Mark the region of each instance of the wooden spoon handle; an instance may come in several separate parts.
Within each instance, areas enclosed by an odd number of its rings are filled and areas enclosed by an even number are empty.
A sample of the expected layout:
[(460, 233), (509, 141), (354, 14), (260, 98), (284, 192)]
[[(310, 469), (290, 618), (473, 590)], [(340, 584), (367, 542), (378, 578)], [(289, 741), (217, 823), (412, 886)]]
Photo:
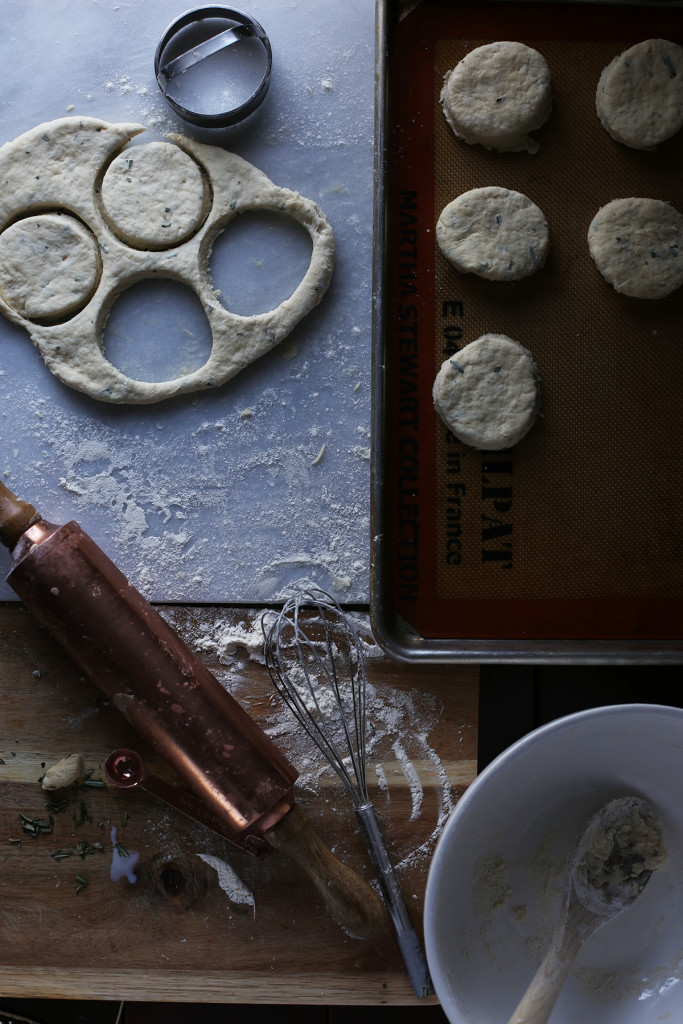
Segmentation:
[(336, 920), (353, 935), (362, 938), (374, 937), (386, 929), (390, 923), (386, 909), (379, 895), (350, 868), (337, 858), (320, 839), (304, 810), (296, 803), (280, 822), (265, 833), (265, 837), (272, 846), (288, 855), (308, 874)]
[(507, 1024), (546, 1024), (573, 963), (587, 935), (587, 930), (569, 926), (560, 928), (556, 933), (544, 958), (517, 1007)]

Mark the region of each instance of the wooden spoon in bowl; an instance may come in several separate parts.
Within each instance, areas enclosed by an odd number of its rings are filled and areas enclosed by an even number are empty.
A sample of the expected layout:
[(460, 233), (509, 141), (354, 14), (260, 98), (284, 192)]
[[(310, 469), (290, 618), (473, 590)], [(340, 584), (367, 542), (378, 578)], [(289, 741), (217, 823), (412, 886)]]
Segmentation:
[(667, 859), (662, 842), (662, 825), (648, 802), (636, 797), (628, 796), (615, 799), (603, 806), (589, 821), (569, 861), (562, 913), (543, 961), (507, 1024), (545, 1024), (559, 996), (562, 986), (583, 943), (603, 924), (630, 906), (642, 892), (654, 870), (663, 867)]

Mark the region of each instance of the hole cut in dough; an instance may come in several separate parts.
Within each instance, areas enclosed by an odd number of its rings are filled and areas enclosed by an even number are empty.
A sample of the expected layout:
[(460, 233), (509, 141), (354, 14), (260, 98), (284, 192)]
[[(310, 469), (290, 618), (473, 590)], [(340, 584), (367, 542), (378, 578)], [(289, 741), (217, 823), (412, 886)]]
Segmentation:
[(49, 321), (59, 320), (81, 309), (94, 293), (101, 269), (98, 244), (91, 232), (75, 218), (64, 214), (48, 213), (19, 219), (0, 234), (0, 294), (7, 304), (20, 315), (30, 320)]
[(231, 221), (219, 234), (213, 243), (209, 263), (209, 273), (222, 305), (234, 314), (248, 317), (274, 308), (290, 297), (309, 266), (312, 250), (311, 239), (303, 227), (292, 218), (266, 211), (247, 211)]
[(526, 196), (518, 192), (489, 185), (463, 193), (445, 207), (436, 225), (437, 242), (441, 251), (460, 273), (469, 272), (489, 280), (512, 281), (526, 278), (541, 268), (545, 262), (549, 243), (548, 225), (542, 211)]
[(206, 183), (198, 164), (179, 147), (165, 142), (153, 142), (128, 147), (114, 159), (105, 172), (101, 187), (101, 196), (104, 212), (111, 226), (123, 241), (136, 248), (158, 250), (175, 246), (195, 233), (204, 220), (209, 206)]
[(602, 207), (592, 220), (588, 232), (588, 243), (590, 254), (603, 278), (619, 292), (630, 297), (652, 299), (664, 298), (683, 285), (683, 216), (672, 206), (664, 201), (648, 198), (625, 198), (614, 200)]
[(532, 154), (538, 152), (539, 144), (527, 134), (539, 128), (547, 121), (552, 109), (552, 87), (550, 71), (544, 57), (536, 50), (520, 42), (498, 41), (475, 48), (462, 59), (445, 77), (440, 97), (444, 115), (456, 136), (470, 144), (481, 144), (487, 148), (505, 152), (527, 151)]
[(675, 43), (661, 39), (647, 39), (622, 52), (605, 67), (599, 79), (596, 94), (596, 110), (601, 123), (612, 138), (628, 147), (641, 150), (650, 150), (677, 133), (683, 126), (683, 49)]
[(469, 446), (483, 450), (505, 450), (517, 444), (526, 434), (537, 419), (539, 408), (539, 374), (531, 353), (519, 343), (504, 335), (487, 334), (465, 346), (442, 364), (433, 385), (433, 401), (436, 412), (454, 436)]
[[(105, 357), (116, 367), (132, 379), (144, 382), (158, 382), (172, 380), (201, 368), (210, 356), (212, 344), (211, 334), (201, 303), (194, 291), (175, 280), (141, 280), (119, 294), (115, 299), (104, 330), (103, 341)], [(136, 340), (135, 323), (145, 322), (146, 345), (140, 346)]]

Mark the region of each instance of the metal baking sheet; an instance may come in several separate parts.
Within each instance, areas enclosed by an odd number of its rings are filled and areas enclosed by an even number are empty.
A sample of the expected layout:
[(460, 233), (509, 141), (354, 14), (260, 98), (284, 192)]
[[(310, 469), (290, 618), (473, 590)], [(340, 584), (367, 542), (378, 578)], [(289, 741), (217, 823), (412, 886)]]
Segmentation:
[[(378, 153), (376, 215), (372, 573), (372, 623), (383, 646), (402, 659), (611, 662), (680, 660), (683, 551), (680, 522), (681, 429), (679, 324), (683, 305), (682, 291), (655, 303), (621, 297), (600, 278), (588, 255), (585, 239), (589, 221), (600, 206), (617, 196), (653, 196), (680, 205), (677, 172), (683, 150), (682, 133), (651, 154), (629, 150), (610, 139), (594, 113), (594, 96), (600, 72), (613, 56), (640, 39), (659, 36), (681, 42), (680, 8), (548, 3), (449, 3), (425, 0), (418, 5), (381, 4), (378, 9), (378, 53), (383, 55), (377, 95)], [(443, 117), (438, 101), (444, 74), (471, 48), (496, 39), (517, 39), (537, 48), (548, 60), (553, 78), (554, 112), (537, 134), (539, 154), (501, 154), (457, 141)], [(533, 352), (542, 377), (542, 417), (528, 436), (508, 453), (481, 453), (458, 443), (435, 417), (430, 393), (436, 371), (446, 357), (487, 331), (512, 335)], [(435, 247), (434, 228), (440, 210), (459, 193), (486, 184), (523, 191), (542, 207), (550, 225), (551, 253), (545, 267), (530, 279), (507, 286), (456, 273)]]
[[(295, 578), (313, 580), (346, 601), (368, 601), (371, 271), (374, 53), (372, 0), (347, 0), (339, 6), (323, 0), (246, 0), (238, 5), (262, 24), (274, 48), (270, 90), (260, 111), (240, 126), (215, 133), (183, 124), (166, 105), (153, 76), (154, 49), (163, 31), (189, 4), (156, 0), (25, 0), (6, 6), (0, 48), (3, 81), (0, 99), (0, 144), (44, 122), (71, 114), (144, 124), (150, 140), (174, 131), (234, 151), (264, 171), (273, 181), (319, 202), (336, 232), (337, 256), (333, 282), (322, 303), (281, 346), (216, 391), (145, 407), (108, 406), (91, 400), (62, 385), (48, 372), (25, 331), (0, 317), (0, 471), (6, 484), (56, 522), (77, 519), (140, 589), (154, 601), (255, 603), (280, 599)], [(133, 288), (115, 304), (104, 340), (118, 357), (142, 372), (163, 363), (170, 377), (201, 358), (207, 342), (206, 323), (192, 292), (166, 284)], [(256, 311), (270, 308), (293, 291), (308, 258), (298, 233), (273, 234), (273, 225), (247, 229), (234, 220), (232, 261), (217, 282), (230, 303), (243, 299)], [(10, 560), (0, 551), (0, 575), (4, 577)], [(3, 582), (0, 599), (14, 597)]]

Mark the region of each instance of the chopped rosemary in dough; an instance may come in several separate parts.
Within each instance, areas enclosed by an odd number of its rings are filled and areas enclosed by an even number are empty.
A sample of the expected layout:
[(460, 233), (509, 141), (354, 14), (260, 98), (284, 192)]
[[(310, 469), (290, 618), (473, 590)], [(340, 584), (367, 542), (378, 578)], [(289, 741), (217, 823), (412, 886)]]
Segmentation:
[(549, 239), (547, 222), (541, 210), (525, 195), (508, 189), (490, 186), (467, 191), (459, 196), (445, 207), (440, 216), (436, 228), (437, 242), (443, 254), (462, 273), (470, 272), (486, 279), (512, 281), (527, 277), (542, 267), (546, 257)]

